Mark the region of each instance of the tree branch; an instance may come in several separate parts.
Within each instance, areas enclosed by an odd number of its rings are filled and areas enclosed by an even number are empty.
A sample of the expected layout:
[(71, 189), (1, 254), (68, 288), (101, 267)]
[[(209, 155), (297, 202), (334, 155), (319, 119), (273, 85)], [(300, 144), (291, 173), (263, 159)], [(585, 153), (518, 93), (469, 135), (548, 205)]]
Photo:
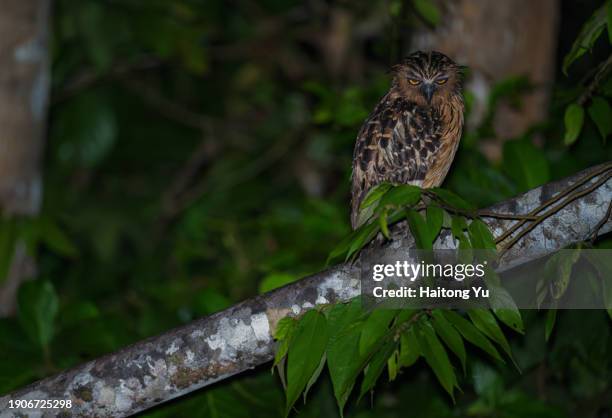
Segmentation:
[[(270, 361), (274, 353), (274, 343), (271, 333), (280, 319), (288, 314), (296, 315), (316, 305), (348, 300), (361, 294), (358, 263), (339, 265), (269, 293), (245, 301), (225, 310), (97, 359), (45, 379), (0, 398), (0, 417), (14, 417), (27, 410), (9, 409), (9, 400), (71, 399), (73, 408), (62, 411), (61, 417), (122, 417), (134, 414)], [(502, 259), (503, 270), (548, 254), (573, 243), (589, 239), (595, 234), (602, 235), (612, 230), (608, 210), (612, 196), (612, 163), (591, 168), (561, 181), (550, 183), (487, 209), (482, 216), (498, 238), (518, 223), (523, 223), (504, 239), (503, 244), (515, 240)], [(496, 217), (494, 213), (527, 215), (552, 201), (555, 205), (548, 217), (536, 220), (528, 217), (513, 219)], [(385, 245), (410, 249), (415, 243), (399, 226), (393, 232), (397, 239)], [(455, 248), (455, 243), (449, 231), (443, 231), (436, 243), (435, 248)], [(38, 409), (43, 417), (58, 417), (58, 409)], [(384, 245), (367, 250), (385, 252)]]

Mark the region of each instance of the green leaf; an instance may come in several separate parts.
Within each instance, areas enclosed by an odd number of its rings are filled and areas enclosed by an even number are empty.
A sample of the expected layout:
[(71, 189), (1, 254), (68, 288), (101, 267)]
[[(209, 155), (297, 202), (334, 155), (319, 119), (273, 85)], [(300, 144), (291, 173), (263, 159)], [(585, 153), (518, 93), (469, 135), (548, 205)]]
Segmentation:
[(606, 139), (612, 132), (612, 109), (606, 99), (599, 97), (594, 97), (588, 109), (589, 115), (597, 127), (603, 139)]
[(444, 348), (437, 337), (432, 325), (429, 322), (425, 321), (416, 324), (416, 331), (420, 346), (424, 357), (427, 362), (444, 388), (454, 400), (454, 387), (458, 385), (452, 365)]
[(359, 374), (364, 367), (367, 359), (363, 359), (359, 354), (360, 339), (363, 323), (358, 320), (363, 315), (358, 298), (349, 303), (336, 305), (328, 312), (328, 320), (329, 338), (327, 350), (327, 360), (328, 368), (332, 382), (335, 396), (341, 413)]
[(364, 377), (361, 386), (359, 398), (372, 389), (388, 362), (389, 358), (393, 355), (396, 348), (396, 342), (389, 338), (384, 343), (384, 345), (374, 353), (364, 372)]
[(366, 196), (362, 201), (360, 205), (360, 211), (367, 208), (378, 204), (383, 195), (385, 195), (389, 189), (393, 188), (392, 184), (384, 182), (374, 187), (368, 192)]
[(466, 352), (462, 337), (459, 333), (444, 316), (441, 311), (434, 309), (432, 312), (433, 319), (432, 323), (436, 332), (444, 342), (459, 359), (465, 374), (466, 368)]
[(310, 310), (300, 319), (292, 339), (287, 356), (287, 387), (286, 394), (287, 400), (285, 414), (288, 415), (295, 402), (304, 390), (319, 366), (324, 353), (328, 340), (328, 331), (326, 318), (323, 314), (316, 310)]
[(398, 364), (399, 358), (398, 360), (399, 354), (397, 348), (389, 358), (387, 362), (387, 366), (389, 378), (389, 381), (393, 381), (396, 379), (398, 372)]
[(448, 321), (460, 332), (467, 341), (480, 348), (497, 360), (504, 361), (498, 351), (484, 335), (471, 323), (453, 311), (446, 310), (442, 313)]
[(444, 222), (444, 211), (442, 208), (435, 206), (428, 206), (426, 210), (426, 221), (428, 229), (430, 233), (430, 239), (433, 243), (439, 234)]
[(348, 260), (355, 255), (367, 244), (374, 238), (379, 230), (379, 225), (375, 222), (360, 228), (349, 248), (345, 261)]
[(372, 350), (388, 332), (390, 323), (399, 312), (395, 310), (383, 309), (377, 309), (372, 311), (363, 324), (359, 345), (359, 352), (361, 356), (367, 356)]
[(91, 302), (85, 301), (79, 301), (66, 306), (60, 313), (59, 318), (60, 326), (65, 329), (81, 325), (85, 322), (99, 317), (100, 313), (96, 305)]
[(44, 280), (32, 280), (22, 284), (18, 292), (18, 310), (20, 323), (31, 340), (43, 348), (48, 346), (52, 339), (54, 334), (54, 324), (58, 309), (58, 299), (52, 284), (48, 281)]
[(379, 205), (379, 209), (387, 206), (398, 207), (402, 207), (415, 205), (420, 200), (421, 194), (421, 190), (419, 187), (411, 185), (399, 185), (393, 187), (387, 191), (381, 199)]
[(563, 72), (567, 75), (568, 69), (572, 63), (586, 52), (590, 50), (605, 28), (607, 15), (606, 10), (606, 5), (604, 5), (594, 12), (594, 13), (583, 26), (579, 34), (574, 42), (570, 51), (564, 58), (563, 65)]
[(283, 317), (278, 323), (274, 332), (274, 338), (279, 341), (279, 344), (277, 345), (273, 367), (279, 365), (281, 361), (286, 355), (291, 342), (292, 336), (294, 332), (297, 327), (298, 322), (295, 318), (291, 317)]
[(41, 217), (36, 223), (37, 232), (40, 239), (50, 250), (60, 255), (68, 257), (74, 257), (78, 255), (78, 250), (62, 229), (60, 229), (56, 223), (45, 217)]
[(381, 231), (385, 237), (385, 238), (389, 239), (390, 237), (390, 233), (388, 227), (388, 221), (387, 219), (388, 211), (387, 209), (383, 209), (379, 217), (379, 222)]
[(431, 250), (433, 247), (431, 238), (431, 234), (428, 228), (428, 226), (423, 217), (420, 213), (412, 209), (409, 209), (406, 214), (406, 216), (410, 230), (416, 242), (417, 248), (427, 250)]
[(520, 139), (522, 140), (506, 141), (503, 148), (503, 166), (504, 170), (517, 184), (523, 190), (528, 190), (546, 183), (550, 180), (549, 164), (547, 159), (543, 152), (538, 148), (528, 139)]
[[(517, 332), (524, 334), (524, 327), (520, 311), (513, 302), (506, 301), (503, 306), (515, 305), (511, 308), (495, 308), (493, 303), (492, 305), (492, 309), (498, 319), (503, 323)], [(505, 289), (499, 288), (495, 290), (496, 295), (501, 292), (505, 292), (504, 298), (512, 300), (510, 296)], [(493, 289), (490, 291), (493, 292)]]
[(304, 402), (306, 402), (306, 398), (308, 393), (310, 389), (316, 382), (320, 376), (324, 367), (326, 363), (326, 355), (324, 354), (321, 359), (319, 365), (309, 380), (304, 391)]
[(471, 309), (467, 311), (468, 315), (478, 330), (479, 330), (488, 337), (499, 344), (510, 357), (512, 357), (510, 346), (504, 334), (492, 313), (486, 309)]
[(428, 189), (448, 205), (454, 208), (463, 210), (470, 211), (474, 210), (474, 206), (469, 203), (459, 196), (452, 192), (448, 190), (440, 188), (434, 188)]
[(381, 183), (369, 191), (366, 196), (361, 203), (359, 208), (359, 212), (357, 224), (360, 226), (363, 225), (369, 221), (373, 215), (375, 210), (379, 205), (382, 198), (393, 186), (389, 183)]
[(415, 8), (419, 15), (425, 19), (428, 23), (434, 26), (438, 25), (441, 19), (440, 11), (437, 6), (433, 1), (429, 0), (413, 0), (413, 4)]
[(573, 267), (580, 257), (580, 249), (577, 248), (557, 253), (552, 256), (546, 261), (545, 268), (545, 278), (548, 282), (551, 295), (554, 299), (559, 299), (563, 297), (570, 283)]
[(469, 224), (468, 229), (470, 236), (470, 238), (473, 248), (478, 249), (496, 249), (495, 239), (489, 229), (487, 225), (479, 219), (475, 219)]
[(272, 290), (279, 288), (287, 284), (294, 282), (298, 277), (292, 274), (282, 273), (273, 273), (268, 275), (260, 282), (259, 287), (259, 293), (265, 293)]
[(564, 118), (565, 128), (565, 132), (564, 141), (565, 145), (570, 145), (574, 143), (577, 139), (582, 129), (584, 121), (584, 108), (576, 103), (571, 103), (566, 109)]
[(547, 313), (545, 327), (545, 341), (549, 340), (555, 325), (556, 321), (557, 314), (557, 310), (555, 309), (550, 309)]
[(400, 352), (399, 359), (400, 365), (404, 367), (408, 367), (412, 365), (417, 361), (421, 354), (421, 350), (413, 327), (411, 327), (403, 333), (400, 338)]

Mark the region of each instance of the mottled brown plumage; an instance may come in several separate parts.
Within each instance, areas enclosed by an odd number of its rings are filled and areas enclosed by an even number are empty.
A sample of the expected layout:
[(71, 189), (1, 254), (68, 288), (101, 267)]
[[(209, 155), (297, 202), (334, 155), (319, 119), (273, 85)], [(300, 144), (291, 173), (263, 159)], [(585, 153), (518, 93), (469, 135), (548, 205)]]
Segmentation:
[(454, 157), (462, 132), (464, 107), (461, 92), (461, 68), (445, 55), (438, 52), (425, 52), (417, 51), (392, 68), (394, 77), (390, 90), (381, 100), (361, 128), (356, 141), (353, 158), (351, 220), (354, 229), (360, 225), (359, 212), (360, 203), (371, 188), (383, 182), (398, 184), (411, 184), (426, 188), (439, 186), (445, 178)]

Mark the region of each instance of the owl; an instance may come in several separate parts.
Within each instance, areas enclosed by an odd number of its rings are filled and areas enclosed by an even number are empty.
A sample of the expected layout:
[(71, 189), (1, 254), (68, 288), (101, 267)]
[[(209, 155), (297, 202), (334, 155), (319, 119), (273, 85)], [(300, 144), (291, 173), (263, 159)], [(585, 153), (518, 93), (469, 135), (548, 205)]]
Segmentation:
[(354, 230), (364, 221), (359, 215), (360, 203), (371, 188), (383, 182), (395, 184), (409, 184), (427, 188), (440, 186), (446, 176), (452, 162), (462, 134), (464, 107), (462, 95), (462, 67), (442, 53), (417, 51), (408, 56), (399, 64), (392, 67), (393, 80), (390, 88), (361, 127), (357, 137), (353, 154), (351, 200), (351, 223)]

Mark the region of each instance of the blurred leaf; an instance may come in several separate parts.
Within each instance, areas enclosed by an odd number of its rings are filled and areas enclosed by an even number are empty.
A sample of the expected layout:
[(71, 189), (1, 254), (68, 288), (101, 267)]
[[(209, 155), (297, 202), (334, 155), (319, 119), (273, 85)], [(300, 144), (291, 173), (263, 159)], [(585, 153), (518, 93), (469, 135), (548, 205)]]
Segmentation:
[(400, 342), (400, 352), (399, 359), (400, 365), (404, 367), (408, 367), (412, 365), (417, 361), (421, 354), (421, 350), (413, 327), (411, 326), (401, 335)]
[(577, 103), (573, 103), (566, 108), (564, 120), (565, 126), (565, 132), (564, 141), (565, 145), (570, 145), (574, 143), (577, 139), (582, 129), (584, 121), (584, 108)]
[(510, 357), (512, 357), (510, 346), (503, 332), (499, 326), (492, 313), (486, 309), (469, 309), (467, 312), (474, 325), (484, 334), (491, 339), (499, 344)]
[(195, 294), (194, 307), (197, 313), (201, 315), (208, 315), (222, 310), (232, 305), (231, 302), (227, 297), (215, 290), (207, 288), (199, 291)]
[(93, 93), (81, 94), (58, 109), (58, 114), (52, 127), (52, 136), (58, 143), (55, 148), (57, 153), (58, 159), (66, 165), (80, 164), (87, 167), (95, 167), (109, 154), (116, 141), (118, 133), (118, 123), (115, 112), (106, 96), (99, 93)]
[(43, 280), (32, 280), (22, 284), (18, 293), (18, 303), (19, 319), (22, 326), (32, 341), (42, 347), (47, 347), (53, 338), (55, 317), (58, 311), (58, 298), (52, 285), (49, 281)]
[(289, 414), (295, 402), (303, 391), (320, 364), (322, 358), (328, 341), (328, 334), (327, 321), (324, 315), (316, 310), (310, 310), (299, 320), (291, 342), (287, 356), (287, 402), (285, 411), (285, 415)]
[(68, 257), (74, 257), (78, 255), (78, 249), (70, 239), (58, 225), (50, 219), (45, 217), (40, 217), (35, 223), (35, 233), (42, 243), (43, 243), (51, 250), (60, 255)]
[(267, 275), (260, 283), (259, 286), (259, 293), (265, 293), (272, 290), (279, 288), (285, 285), (293, 282), (299, 278), (294, 275), (285, 273), (275, 273)]
[(446, 318), (463, 336), (466, 340), (480, 348), (486, 352), (494, 358), (503, 362), (503, 360), (499, 353), (486, 337), (473, 325), (468, 321), (453, 311), (447, 310), (442, 312)]
[(434, 26), (438, 25), (441, 19), (440, 12), (437, 6), (433, 1), (429, 0), (412, 0), (414, 6), (419, 15), (425, 19), (428, 23)]
[(363, 380), (361, 386), (359, 398), (368, 392), (373, 389), (373, 388), (388, 362), (389, 358), (393, 355), (396, 348), (396, 343), (393, 339), (387, 338), (382, 347), (376, 351), (373, 355), (366, 368), (365, 368)]
[(606, 22), (606, 6), (605, 4), (597, 10), (594, 13), (582, 27), (581, 31), (574, 42), (570, 51), (564, 58), (563, 63), (563, 72), (567, 74), (568, 69), (572, 63), (586, 52), (590, 50), (605, 28)]
[(427, 362), (444, 388), (454, 400), (454, 388), (458, 385), (454, 371), (447, 354), (444, 348), (437, 337), (433, 328), (429, 322), (424, 321), (417, 324), (416, 331), (422, 353)]
[(389, 374), (389, 381), (393, 381), (397, 378), (398, 372), (399, 366), (398, 368), (398, 363), (399, 359), (398, 358), (399, 354), (397, 348), (389, 358), (387, 362), (388, 376)]
[(88, 301), (79, 301), (68, 305), (61, 310), (59, 317), (59, 321), (62, 328), (69, 328), (82, 325), (82, 323), (99, 317), (100, 313), (96, 305)]
[(432, 323), (436, 332), (444, 342), (459, 359), (465, 374), (466, 368), (466, 352), (462, 337), (444, 316), (440, 310), (434, 309), (432, 312), (433, 319)]
[(612, 132), (612, 109), (607, 100), (600, 97), (593, 97), (591, 104), (588, 108), (589, 115), (597, 127), (604, 141)]
[(550, 180), (549, 165), (547, 160), (542, 151), (538, 148), (528, 139), (510, 141), (504, 142), (503, 153), (503, 165), (504, 169), (513, 180), (519, 185), (522, 190), (528, 190), (544, 184)]

